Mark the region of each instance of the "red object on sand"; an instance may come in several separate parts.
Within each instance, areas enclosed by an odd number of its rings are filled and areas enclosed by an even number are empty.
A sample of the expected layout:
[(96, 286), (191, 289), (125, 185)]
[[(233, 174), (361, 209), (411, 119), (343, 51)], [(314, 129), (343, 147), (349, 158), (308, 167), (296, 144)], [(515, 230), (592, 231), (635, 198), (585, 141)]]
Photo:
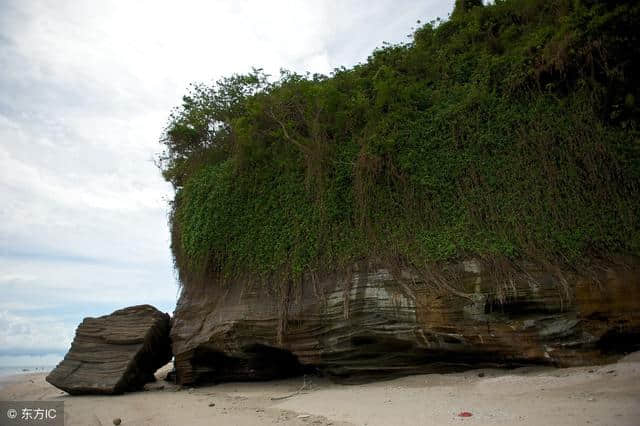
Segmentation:
[(460, 417), (471, 417), (473, 413), (469, 412), (464, 411), (466, 412), (461, 412), (457, 415)]

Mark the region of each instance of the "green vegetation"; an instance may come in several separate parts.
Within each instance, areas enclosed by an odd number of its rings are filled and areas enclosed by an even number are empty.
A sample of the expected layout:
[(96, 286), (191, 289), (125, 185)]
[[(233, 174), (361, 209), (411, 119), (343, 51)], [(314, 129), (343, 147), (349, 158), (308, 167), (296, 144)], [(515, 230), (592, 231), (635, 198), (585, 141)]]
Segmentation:
[(640, 90), (638, 85), (640, 48), (640, 5), (636, 2), (581, 0), (542, 0), (498, 1), (487, 7), (476, 1), (459, 1), (449, 20), (428, 23), (416, 31), (410, 44), (387, 45), (374, 51), (365, 64), (335, 70), (331, 76), (284, 73), (273, 83), (259, 70), (221, 80), (212, 86), (195, 85), (172, 116), (162, 141), (166, 148), (159, 161), (164, 175), (177, 189), (171, 219), (175, 260), (184, 286), (205, 277), (246, 275), (267, 277), (279, 273), (295, 278), (305, 272), (338, 270), (362, 258), (420, 266), (428, 263), (470, 256), (522, 258), (575, 265), (586, 259), (613, 254), (640, 255)]

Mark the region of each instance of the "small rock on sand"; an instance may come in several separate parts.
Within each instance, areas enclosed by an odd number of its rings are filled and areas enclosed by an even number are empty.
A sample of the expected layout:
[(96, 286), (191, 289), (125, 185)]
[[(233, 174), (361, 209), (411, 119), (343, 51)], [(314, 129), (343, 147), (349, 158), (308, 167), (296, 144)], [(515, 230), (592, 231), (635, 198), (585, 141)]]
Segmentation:
[(114, 419), (113, 420), (113, 424), (117, 426), (121, 424), (122, 420), (120, 418), (116, 418)]

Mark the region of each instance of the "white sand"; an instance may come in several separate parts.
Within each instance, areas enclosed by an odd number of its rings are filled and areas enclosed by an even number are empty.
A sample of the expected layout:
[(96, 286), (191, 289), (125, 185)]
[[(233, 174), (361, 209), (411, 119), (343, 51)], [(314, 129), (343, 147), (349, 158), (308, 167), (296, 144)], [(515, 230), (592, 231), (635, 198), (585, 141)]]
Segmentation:
[[(336, 385), (324, 379), (311, 378), (305, 391), (286, 399), (272, 400), (293, 393), (301, 387), (302, 378), (263, 383), (234, 383), (185, 389), (160, 381), (148, 386), (152, 390), (117, 396), (68, 396), (44, 381), (44, 374), (19, 375), (13, 383), (4, 383), (0, 389), (0, 400), (64, 400), (66, 425), (112, 425), (113, 418), (121, 418), (123, 425), (244, 425), (271, 424), (302, 425), (495, 425), (640, 425), (640, 353), (635, 353), (613, 365), (564, 369), (528, 368), (508, 371), (500, 370), (475, 370), (463, 373), (421, 375), (362, 385)], [(457, 417), (461, 411), (471, 412), (473, 417)]]

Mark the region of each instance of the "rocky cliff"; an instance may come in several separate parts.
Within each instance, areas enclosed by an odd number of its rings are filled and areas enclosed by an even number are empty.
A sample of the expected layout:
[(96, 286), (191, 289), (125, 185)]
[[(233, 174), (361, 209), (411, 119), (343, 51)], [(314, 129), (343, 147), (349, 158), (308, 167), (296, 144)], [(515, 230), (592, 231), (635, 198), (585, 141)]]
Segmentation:
[(346, 381), (420, 372), (464, 369), (470, 366), (513, 366), (528, 363), (568, 366), (605, 362), (626, 351), (637, 349), (640, 342), (640, 264), (636, 262), (610, 262), (581, 273), (525, 262), (507, 265), (470, 260), (440, 266), (420, 273), (404, 268), (384, 268), (371, 263), (358, 265), (349, 273), (317, 278), (309, 274), (300, 282), (280, 287), (237, 282), (223, 287), (213, 284), (202, 290), (183, 290), (176, 309), (171, 333), (178, 382), (185, 384), (216, 381), (270, 379), (312, 370)]

